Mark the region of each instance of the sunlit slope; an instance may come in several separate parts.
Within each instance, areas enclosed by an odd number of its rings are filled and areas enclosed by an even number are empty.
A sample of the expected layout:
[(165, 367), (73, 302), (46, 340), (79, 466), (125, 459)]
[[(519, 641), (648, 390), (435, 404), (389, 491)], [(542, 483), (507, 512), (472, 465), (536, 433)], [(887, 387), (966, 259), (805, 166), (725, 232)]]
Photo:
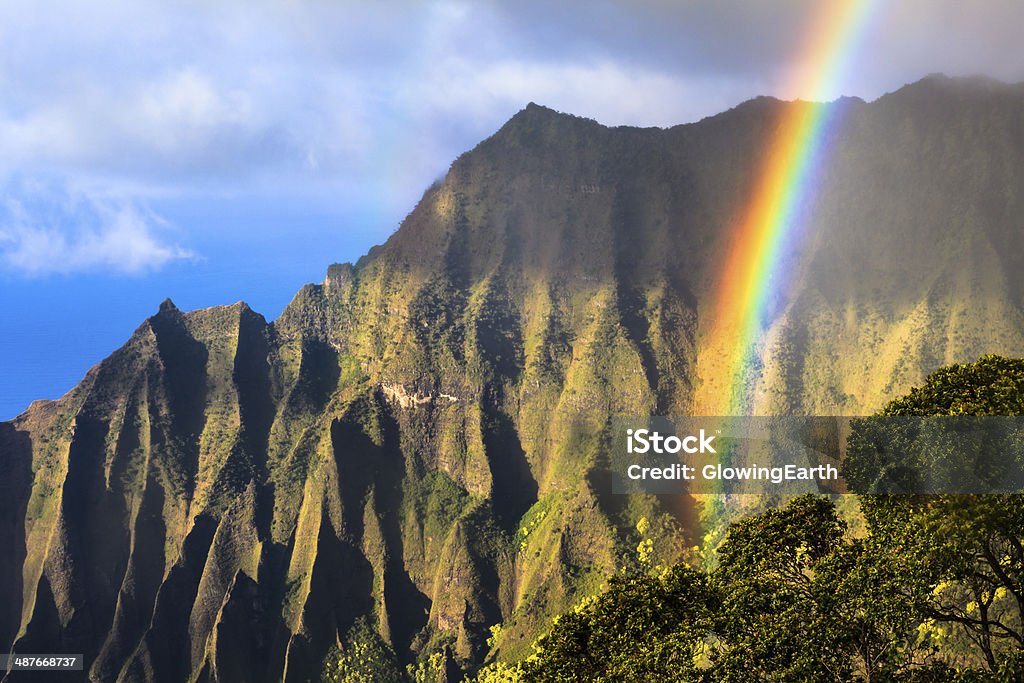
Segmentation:
[(865, 414), (922, 381), (926, 374), (943, 365), (973, 359), (992, 350), (1020, 354), (1024, 287), (1024, 102), (1021, 89), (982, 80), (956, 81), (934, 76), (851, 112), (823, 172), (822, 190), (808, 210), (810, 217), (802, 249), (791, 256), (797, 285), (780, 307), (765, 344), (764, 412)]
[[(637, 517), (662, 518), (664, 560), (697, 541), (683, 537), (692, 509), (662, 510), (660, 501), (610, 496), (603, 472), (608, 420), (617, 414), (690, 413), (698, 390), (714, 381), (714, 348), (730, 341), (708, 339), (716, 273), (738, 210), (784, 107), (804, 106), (760, 98), (709, 120), (665, 130), (608, 127), (531, 105), (453, 165), (445, 179), (430, 189), (392, 238), (355, 264), (331, 266), (323, 283), (304, 287), (279, 319), (270, 324), (243, 304), (183, 313), (168, 302), (64, 399), (37, 403), (0, 429), (0, 543), (11, 551), (0, 556), (0, 646), (24, 652), (85, 652), (94, 680), (304, 680), (318, 669), (324, 652), (364, 615), (402, 657), (443, 648), (454, 663), (480, 662), (493, 647), (511, 654), (635, 551)], [(953, 81), (936, 76), (869, 104), (848, 100), (800, 240), (786, 257), (794, 286), (776, 302), (762, 348), (761, 412), (865, 414), (905, 391), (939, 366), (991, 353), (1024, 356), (1024, 89), (977, 80)], [(491, 644), (489, 626), (506, 624)]]

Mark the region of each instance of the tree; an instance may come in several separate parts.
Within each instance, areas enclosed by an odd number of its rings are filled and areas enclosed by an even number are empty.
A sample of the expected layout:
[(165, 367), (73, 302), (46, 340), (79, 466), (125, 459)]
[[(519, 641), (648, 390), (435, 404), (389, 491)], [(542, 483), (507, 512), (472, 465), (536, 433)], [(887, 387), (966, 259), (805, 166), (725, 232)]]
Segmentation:
[(397, 663), (394, 653), (375, 630), (361, 617), (347, 633), (343, 643), (339, 647), (332, 648), (326, 659), (321, 679), (325, 683), (404, 683), (405, 679)]
[[(906, 495), (869, 493), (894, 470), (902, 482), (919, 476), (920, 471), (933, 472), (948, 451), (963, 458), (965, 454), (935, 446), (935, 434), (905, 422), (887, 422), (883, 421), (855, 423), (844, 472), (853, 489), (857, 490), (870, 533), (872, 551), (876, 562), (888, 564), (890, 573), (902, 578), (898, 589), (905, 600), (920, 606), (925, 617), (941, 624), (954, 624), (962, 628), (992, 672), (1006, 666), (1006, 656), (1024, 649), (1024, 499), (1018, 494), (969, 495), (965, 494)], [(1024, 416), (1024, 360), (985, 356), (974, 363), (943, 368), (929, 377), (924, 386), (887, 404), (881, 416)], [(1014, 421), (973, 467), (995, 478), (1015, 475), (1024, 452), (1020, 445), (1019, 430)], [(904, 457), (911, 452), (912, 463), (895, 469), (893, 461)], [(919, 447), (927, 435), (928, 448)]]
[(612, 577), (606, 591), (558, 618), (549, 632), (536, 641), (534, 652), (523, 665), (523, 681), (562, 683), (577, 681), (597, 682), (612, 681), (698, 681), (702, 673), (701, 661), (715, 600), (704, 574), (683, 565), (676, 565), (659, 577), (643, 575)]
[(911, 664), (913, 614), (888, 590), (893, 578), (872, 562), (862, 541), (846, 539), (846, 524), (839, 518), (832, 502), (823, 496), (806, 495), (793, 499), (787, 506), (733, 523), (719, 553), (719, 566), (712, 577), (724, 599), (715, 623), (720, 642), (715, 655), (715, 681), (779, 680), (844, 681), (855, 677), (871, 681), (893, 676)]

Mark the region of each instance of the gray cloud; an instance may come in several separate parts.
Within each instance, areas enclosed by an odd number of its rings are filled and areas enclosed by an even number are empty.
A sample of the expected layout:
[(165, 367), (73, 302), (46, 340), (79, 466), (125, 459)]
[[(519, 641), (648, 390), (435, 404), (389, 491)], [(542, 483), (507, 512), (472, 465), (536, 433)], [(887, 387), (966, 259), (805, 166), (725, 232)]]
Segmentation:
[[(0, 71), (6, 93), (0, 108), (0, 155), (6, 165), (75, 164), (129, 174), (245, 177), (255, 171), (372, 172), (376, 149), (406, 125), (417, 138), (442, 123), (432, 117), (468, 115), (467, 129), (492, 128), (530, 99), (612, 123), (663, 125), (695, 119), (755, 94), (800, 95), (784, 92), (789, 73), (801, 67), (799, 49), (818, 0), (728, 0), (704, 3), (647, 0), (546, 3), (530, 0), (513, 3), (213, 3), (205, 4), (64, 2), (61, 10), (12, 2), (0, 7)], [(846, 93), (871, 97), (930, 72), (987, 73), (1009, 79), (1024, 76), (1024, 56), (1016, 46), (1024, 5), (1014, 0), (962, 3), (949, 0), (906, 0), (879, 4), (869, 20), (868, 35), (847, 81), (835, 84)]]

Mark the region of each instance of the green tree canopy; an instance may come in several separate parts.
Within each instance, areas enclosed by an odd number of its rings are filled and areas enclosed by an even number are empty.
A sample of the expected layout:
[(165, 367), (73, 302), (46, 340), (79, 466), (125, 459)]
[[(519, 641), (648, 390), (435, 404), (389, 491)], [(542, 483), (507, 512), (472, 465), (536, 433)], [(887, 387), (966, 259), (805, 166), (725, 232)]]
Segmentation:
[(524, 680), (537, 682), (686, 681), (700, 680), (699, 662), (715, 605), (705, 574), (683, 565), (676, 565), (659, 577), (643, 575), (617, 576), (611, 579), (607, 590), (574, 610), (559, 617), (548, 634), (537, 640), (534, 653), (524, 664)]
[[(1000, 668), (1000, 659), (1024, 649), (1024, 498), (1018, 494), (969, 495), (959, 494), (921, 495), (862, 495), (859, 500), (868, 525), (874, 561), (889, 564), (891, 574), (901, 577), (899, 589), (907, 602), (920, 603), (925, 617), (942, 624), (955, 624), (963, 629), (991, 670)], [(931, 374), (923, 386), (893, 401), (880, 412), (885, 416), (1024, 416), (1024, 360), (985, 355), (975, 363), (950, 366)], [(860, 476), (869, 468), (860, 468), (864, 460), (877, 458), (877, 452), (864, 445), (871, 440), (878, 441), (879, 436), (859, 434), (854, 428), (845, 470), (854, 486), (870, 483)], [(1003, 443), (996, 453), (980, 455), (997, 459), (1020, 459), (1020, 448)], [(906, 434), (889, 434), (894, 453), (905, 447)], [(960, 454), (962, 458), (975, 458), (977, 454)], [(863, 425), (872, 430), (879, 425)]]

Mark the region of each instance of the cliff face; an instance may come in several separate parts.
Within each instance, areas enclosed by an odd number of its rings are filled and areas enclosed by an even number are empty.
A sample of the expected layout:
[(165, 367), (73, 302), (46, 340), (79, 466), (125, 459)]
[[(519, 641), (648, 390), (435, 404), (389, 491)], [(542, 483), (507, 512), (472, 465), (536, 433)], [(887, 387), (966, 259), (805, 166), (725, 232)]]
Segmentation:
[[(323, 284), (304, 287), (278, 320), (270, 324), (243, 304), (183, 313), (168, 302), (59, 402), (37, 402), (0, 433), (0, 642), (21, 652), (84, 652), (94, 680), (305, 680), (317, 673), (323, 653), (365, 615), (403, 658), (444, 646), (459, 660), (479, 663), (491, 650), (489, 625), (505, 623), (496, 647), (515, 653), (555, 614), (598, 585), (637, 544), (632, 528), (640, 515), (655, 521), (656, 549), (668, 559), (696, 541), (686, 537), (688, 511), (663, 508), (663, 500), (608, 496), (602, 471), (603, 429), (611, 415), (691, 412), (697, 386), (717, 378), (697, 376), (698, 355), (722, 341), (707, 339), (718, 263), (781, 112), (796, 105), (761, 98), (703, 122), (669, 129), (610, 128), (531, 105), (453, 165), (445, 180), (430, 189), (394, 236), (354, 265), (332, 265)], [(867, 104), (847, 100), (814, 196), (805, 207), (807, 235), (787, 258), (794, 285), (780, 301), (764, 346), (760, 411), (863, 414), (906, 390), (940, 365), (989, 353), (1024, 356), (1024, 88), (934, 77)]]

